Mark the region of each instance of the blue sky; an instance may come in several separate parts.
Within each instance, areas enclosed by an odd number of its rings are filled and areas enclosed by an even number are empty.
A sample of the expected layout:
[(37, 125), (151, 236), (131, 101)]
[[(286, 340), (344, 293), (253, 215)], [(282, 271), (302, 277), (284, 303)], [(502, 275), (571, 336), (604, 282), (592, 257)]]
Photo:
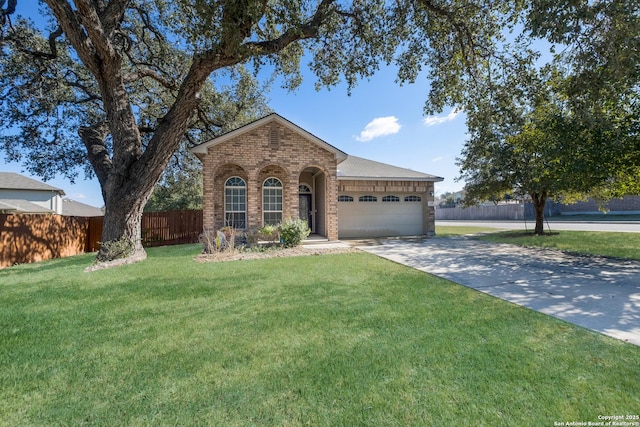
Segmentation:
[[(436, 194), (460, 190), (465, 183), (454, 181), (460, 172), (455, 164), (466, 139), (466, 128), (464, 115), (448, 109), (438, 116), (424, 116), (423, 108), (430, 85), (426, 78), (421, 78), (414, 84), (399, 86), (395, 81), (396, 73), (394, 67), (384, 67), (369, 80), (361, 80), (348, 97), (345, 84), (318, 91), (314, 89), (315, 78), (304, 66), (304, 83), (294, 92), (289, 92), (275, 84), (268, 96), (270, 107), (277, 113), (320, 138), (349, 154), (443, 177), (444, 181), (436, 184)], [(98, 207), (104, 206), (97, 180), (84, 180), (81, 174), (73, 185), (61, 176), (47, 182), (64, 190), (69, 198)], [(25, 171), (21, 163), (8, 163), (0, 152), (0, 170), (7, 172), (16, 172), (39, 179)]]

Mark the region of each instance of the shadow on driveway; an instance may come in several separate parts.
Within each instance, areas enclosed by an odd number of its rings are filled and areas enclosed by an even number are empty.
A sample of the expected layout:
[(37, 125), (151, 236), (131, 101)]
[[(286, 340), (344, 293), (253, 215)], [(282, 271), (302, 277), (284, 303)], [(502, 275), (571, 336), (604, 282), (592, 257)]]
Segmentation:
[(480, 291), (636, 345), (640, 345), (640, 262), (588, 256), (576, 256), (554, 250), (523, 247), (479, 241), (466, 237), (447, 238), (382, 240), (356, 246), (362, 250), (429, 273)]

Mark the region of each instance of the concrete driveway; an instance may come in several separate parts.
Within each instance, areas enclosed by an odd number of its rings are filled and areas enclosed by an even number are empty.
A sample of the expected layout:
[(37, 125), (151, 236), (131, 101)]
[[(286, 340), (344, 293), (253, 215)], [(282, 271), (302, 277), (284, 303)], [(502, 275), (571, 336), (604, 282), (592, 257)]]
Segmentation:
[(368, 252), (429, 273), (514, 303), (640, 346), (640, 262), (593, 257), (569, 255), (558, 251), (484, 242), (465, 237), (437, 238), (417, 239), (385, 240), (357, 247)]

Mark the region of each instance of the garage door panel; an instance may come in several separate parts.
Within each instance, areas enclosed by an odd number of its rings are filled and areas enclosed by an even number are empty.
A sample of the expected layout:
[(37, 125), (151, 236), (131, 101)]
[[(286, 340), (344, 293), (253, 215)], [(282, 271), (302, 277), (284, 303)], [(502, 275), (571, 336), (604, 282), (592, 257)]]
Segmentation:
[(420, 235), (424, 233), (423, 224), (423, 212), (422, 203), (418, 202), (355, 202), (338, 202), (339, 237), (343, 238), (352, 237), (372, 237), (389, 236)]

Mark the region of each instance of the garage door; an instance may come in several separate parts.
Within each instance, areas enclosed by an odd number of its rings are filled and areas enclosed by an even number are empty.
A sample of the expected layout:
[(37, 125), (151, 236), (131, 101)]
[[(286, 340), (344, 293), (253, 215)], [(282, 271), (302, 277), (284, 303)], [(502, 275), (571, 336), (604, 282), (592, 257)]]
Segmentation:
[(423, 198), (415, 195), (403, 195), (370, 194), (366, 195), (341, 195), (338, 204), (338, 220), (339, 238), (400, 236), (419, 235), (424, 234), (423, 219)]

